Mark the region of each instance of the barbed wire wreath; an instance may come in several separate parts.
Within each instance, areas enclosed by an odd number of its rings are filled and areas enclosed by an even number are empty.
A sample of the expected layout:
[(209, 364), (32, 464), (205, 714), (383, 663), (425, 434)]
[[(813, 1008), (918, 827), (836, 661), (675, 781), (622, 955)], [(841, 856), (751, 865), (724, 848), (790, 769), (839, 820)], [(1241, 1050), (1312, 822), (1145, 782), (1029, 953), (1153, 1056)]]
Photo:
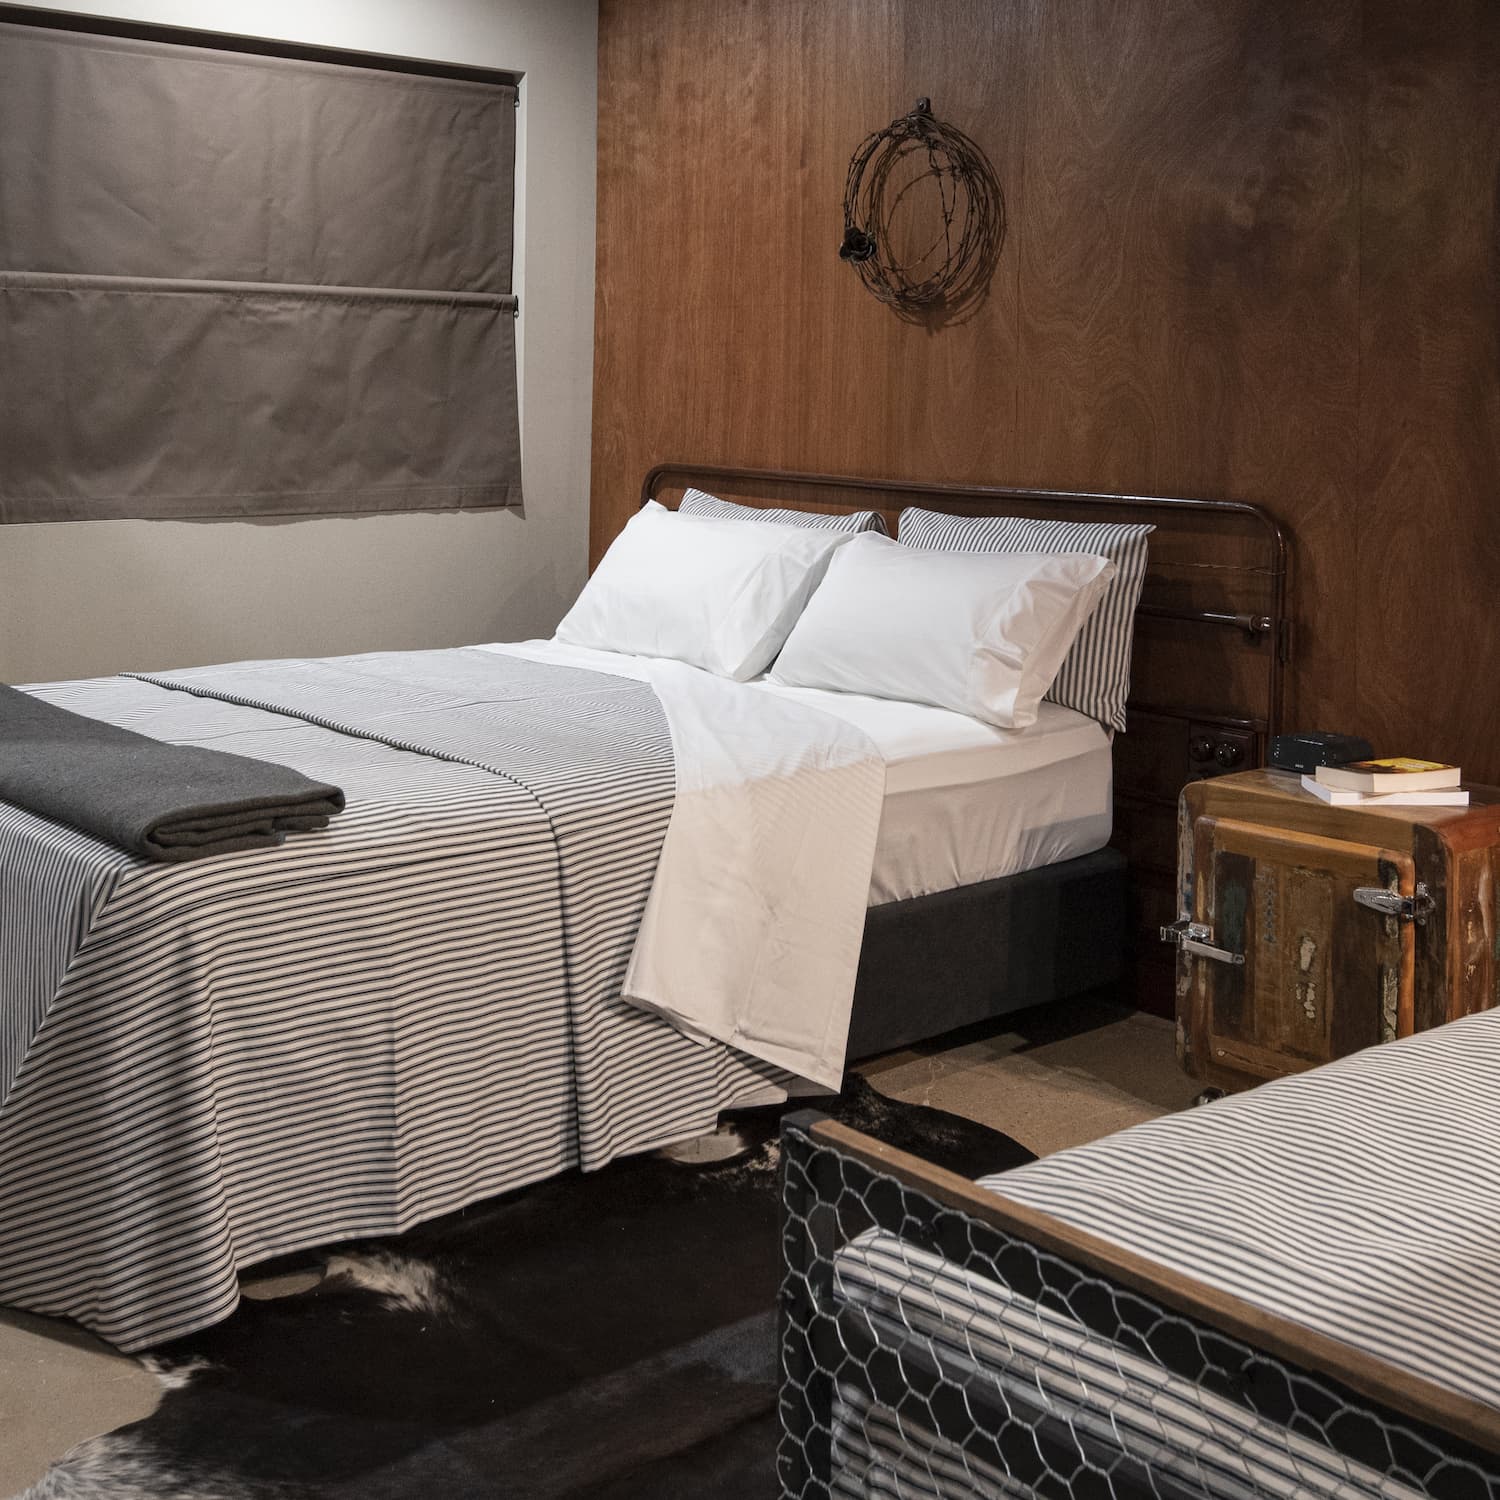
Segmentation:
[[(959, 129), (935, 119), (926, 96), (908, 113), (868, 136), (855, 151), (847, 172), (843, 209), (845, 228), (839, 256), (854, 266), (868, 290), (906, 317), (924, 317), (938, 310), (953, 315), (984, 293), (1004, 239), (1006, 220), (1003, 190), (981, 148)], [(899, 260), (894, 249), (893, 218), (908, 195), (930, 179), (936, 179), (941, 222), (930, 242), (914, 256)], [(903, 163), (914, 169), (902, 174)]]

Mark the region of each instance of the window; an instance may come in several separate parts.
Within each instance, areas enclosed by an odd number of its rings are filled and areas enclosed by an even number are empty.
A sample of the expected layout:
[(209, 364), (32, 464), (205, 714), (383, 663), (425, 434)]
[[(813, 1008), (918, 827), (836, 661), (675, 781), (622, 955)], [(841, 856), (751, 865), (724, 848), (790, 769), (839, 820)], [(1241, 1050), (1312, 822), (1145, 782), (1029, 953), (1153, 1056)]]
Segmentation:
[(512, 85), (27, 25), (0, 24), (0, 521), (242, 516), (519, 505), (520, 483), (511, 260), (516, 88)]

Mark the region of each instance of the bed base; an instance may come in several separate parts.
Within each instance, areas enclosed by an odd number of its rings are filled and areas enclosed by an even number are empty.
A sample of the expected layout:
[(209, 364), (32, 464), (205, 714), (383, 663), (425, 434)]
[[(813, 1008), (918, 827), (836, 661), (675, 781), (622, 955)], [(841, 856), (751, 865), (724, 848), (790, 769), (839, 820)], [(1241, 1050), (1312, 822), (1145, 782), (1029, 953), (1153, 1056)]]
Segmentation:
[[(782, 1128), (781, 1438), (777, 1469), (783, 1497), (820, 1497), (859, 1492), (841, 1487), (835, 1455), (835, 1388), (854, 1391), (949, 1445), (946, 1486), (923, 1474), (915, 1494), (1199, 1497), (1219, 1492), (1151, 1460), (1130, 1456), (1111, 1439), (1116, 1413), (1095, 1393), (1098, 1410), (1063, 1409), (1033, 1381), (1000, 1378), (995, 1366), (959, 1360), (912, 1321), (883, 1320), (835, 1291), (835, 1256), (869, 1229), (881, 1229), (961, 1270), (1070, 1317), (1137, 1357), (1149, 1359), (1207, 1396), (1293, 1430), (1325, 1452), (1441, 1500), (1500, 1496), (1500, 1414), (1024, 1206), (1007, 1203), (970, 1182), (807, 1110), (786, 1116)], [(1251, 1486), (1254, 1495), (1293, 1491)]]
[(1126, 862), (1119, 850), (1107, 848), (1060, 863), (948, 891), (872, 907), (867, 917), (855, 992), (848, 1047), (848, 1058), (858, 1060), (1026, 1008), (1120, 982), (1125, 970)]

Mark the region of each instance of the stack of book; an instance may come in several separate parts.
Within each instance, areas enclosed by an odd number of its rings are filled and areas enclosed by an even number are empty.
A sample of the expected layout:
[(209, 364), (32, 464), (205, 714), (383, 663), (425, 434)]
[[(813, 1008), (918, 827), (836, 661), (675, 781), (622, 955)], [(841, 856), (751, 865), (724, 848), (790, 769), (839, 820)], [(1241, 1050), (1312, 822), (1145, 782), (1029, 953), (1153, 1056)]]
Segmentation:
[(1303, 788), (1331, 805), (1379, 808), (1468, 806), (1469, 792), (1461, 787), (1461, 768), (1436, 762), (1397, 757), (1350, 762), (1341, 766), (1318, 766), (1314, 774), (1301, 776)]

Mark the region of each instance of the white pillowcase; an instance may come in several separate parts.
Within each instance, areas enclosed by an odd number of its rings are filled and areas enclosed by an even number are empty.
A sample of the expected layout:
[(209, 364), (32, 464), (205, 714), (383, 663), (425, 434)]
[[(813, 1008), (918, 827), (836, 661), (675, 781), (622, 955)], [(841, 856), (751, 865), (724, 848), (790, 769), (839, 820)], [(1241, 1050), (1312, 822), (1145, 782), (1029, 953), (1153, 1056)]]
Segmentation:
[(854, 692), (950, 708), (999, 727), (1024, 728), (1035, 722), (1039, 705), (1075, 638), (1116, 571), (1112, 561), (1087, 554), (979, 554), (920, 551), (874, 534), (857, 535), (832, 563), (824, 581), (797, 622), (776, 663), (773, 682)]
[(1127, 726), (1126, 706), (1131, 682), (1131, 655), (1136, 611), (1148, 563), (1148, 537), (1155, 527), (1145, 523), (1073, 522), (1002, 516), (958, 516), (910, 508), (900, 514), (899, 541), (914, 548), (947, 551), (1021, 553), (1085, 553), (1109, 558), (1118, 570), (1069, 652), (1046, 695), (1048, 699), (1083, 712), (1109, 728), (1124, 731)]
[(761, 674), (773, 659), (822, 577), (834, 552), (854, 539), (853, 533), (678, 514), (649, 501), (616, 538), (555, 634), (560, 641), (624, 653), (672, 658), (740, 682)]

